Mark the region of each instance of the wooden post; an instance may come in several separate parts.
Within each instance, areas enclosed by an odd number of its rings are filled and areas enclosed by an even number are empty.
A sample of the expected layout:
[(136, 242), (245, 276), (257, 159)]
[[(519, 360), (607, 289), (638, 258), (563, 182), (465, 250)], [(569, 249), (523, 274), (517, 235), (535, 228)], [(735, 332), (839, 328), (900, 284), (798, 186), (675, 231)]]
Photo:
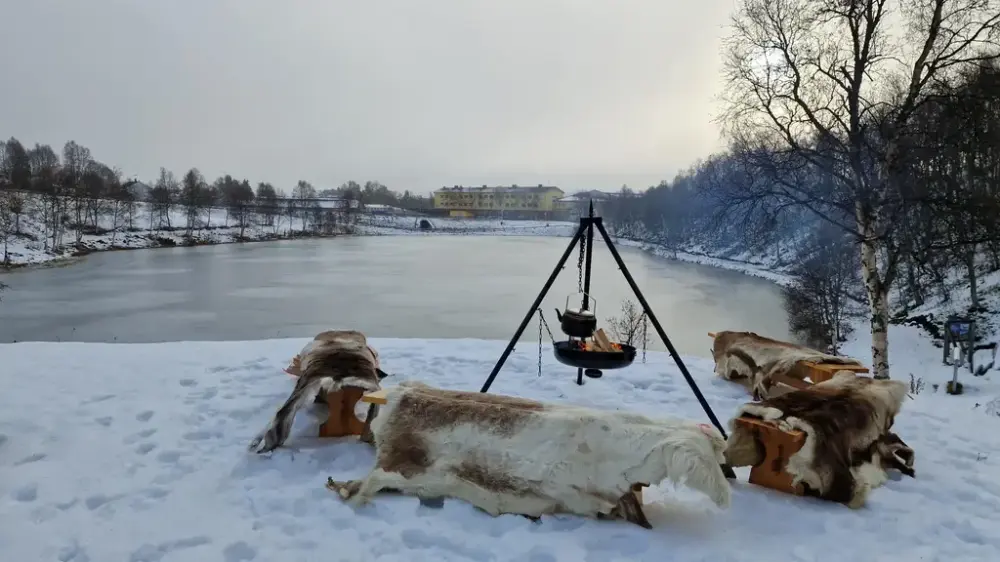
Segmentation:
[[(807, 362), (803, 361), (796, 364), (792, 371), (792, 376), (799, 378), (803, 378), (807, 376), (813, 384), (816, 384), (831, 379), (836, 372), (841, 371), (849, 371), (856, 374), (869, 373), (869, 369), (861, 365), (849, 365), (830, 363), (823, 363)], [(795, 376), (801, 373), (801, 377)]]

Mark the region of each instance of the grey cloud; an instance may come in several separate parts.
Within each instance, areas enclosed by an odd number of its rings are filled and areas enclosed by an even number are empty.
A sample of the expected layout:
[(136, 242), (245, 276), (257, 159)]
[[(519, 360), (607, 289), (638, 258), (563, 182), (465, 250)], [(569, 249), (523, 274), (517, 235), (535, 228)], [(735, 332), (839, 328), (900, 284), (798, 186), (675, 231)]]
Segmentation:
[(57, 150), (70, 138), (90, 147), (96, 157), (141, 178), (153, 179), (161, 165), (179, 172), (196, 165), (209, 177), (227, 173), (288, 188), (300, 177), (324, 188), (349, 180), (377, 179), (395, 189), (425, 192), (441, 185), (494, 183), (555, 184), (567, 189), (614, 189), (625, 183), (638, 188), (667, 178), (719, 147), (714, 98), (719, 89), (719, 41), (732, 3), (719, 0), (562, 0), (306, 1), (218, 0), (5, 0), (0, 7), (0, 81), (0, 136), (52, 144)]

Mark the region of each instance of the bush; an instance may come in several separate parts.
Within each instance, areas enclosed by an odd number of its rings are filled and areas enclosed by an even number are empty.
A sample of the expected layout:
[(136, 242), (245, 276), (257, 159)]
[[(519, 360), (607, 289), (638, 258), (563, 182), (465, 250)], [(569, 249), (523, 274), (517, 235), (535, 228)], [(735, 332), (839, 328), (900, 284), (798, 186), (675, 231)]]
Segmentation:
[(640, 310), (639, 306), (629, 298), (622, 300), (621, 316), (606, 318), (612, 338), (617, 342), (636, 347), (648, 345), (649, 337), (648, 330), (646, 326), (646, 317), (645, 312)]
[(808, 345), (837, 355), (840, 344), (850, 335), (852, 322), (863, 316), (864, 310), (861, 292), (859, 265), (856, 261), (857, 252), (841, 239), (833, 238), (815, 245), (811, 256), (791, 270), (792, 282), (783, 292), (791, 330), (804, 339)]

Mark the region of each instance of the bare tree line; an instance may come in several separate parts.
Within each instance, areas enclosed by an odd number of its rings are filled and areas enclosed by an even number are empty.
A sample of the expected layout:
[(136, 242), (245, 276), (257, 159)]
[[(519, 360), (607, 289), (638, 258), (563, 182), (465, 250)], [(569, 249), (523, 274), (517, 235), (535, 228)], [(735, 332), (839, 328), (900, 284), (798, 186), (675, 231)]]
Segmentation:
[[(779, 261), (799, 256), (789, 309), (812, 309), (813, 321), (827, 326), (818, 337), (835, 346), (842, 322), (827, 314), (831, 306), (845, 310), (860, 298), (870, 321), (874, 374), (889, 377), (888, 325), (894, 314), (920, 306), (937, 289), (946, 295), (947, 271), (962, 270), (971, 288), (971, 313), (983, 312), (976, 284), (982, 268), (1000, 271), (1000, 27), (1000, 0), (740, 0), (724, 48), (726, 89), (721, 120), (731, 147), (675, 179), (638, 196), (626, 190), (609, 213), (619, 231), (641, 230), (647, 240), (675, 249), (702, 241), (773, 251)], [(852, 279), (851, 261), (861, 279)], [(802, 247), (788, 254), (790, 244)]]
[[(375, 180), (362, 185), (351, 180), (334, 189), (318, 190), (305, 180), (298, 181), (289, 194), (263, 181), (254, 188), (247, 179), (238, 180), (227, 174), (209, 183), (197, 168), (190, 169), (179, 179), (164, 167), (150, 186), (134, 180), (125, 180), (121, 171), (97, 161), (87, 148), (71, 140), (65, 144), (60, 158), (50, 146), (41, 144), (26, 148), (14, 137), (0, 143), (0, 240), (3, 246), (2, 264), (9, 264), (8, 243), (15, 237), (37, 237), (23, 228), (26, 217), (30, 215), (43, 225), (44, 231), (37, 240), (47, 251), (80, 243), (86, 234), (108, 234), (113, 246), (121, 233), (145, 230), (182, 230), (187, 238), (207, 229), (236, 227), (238, 239), (244, 239), (248, 228), (255, 226), (274, 235), (328, 235), (353, 229), (365, 204), (379, 203), (415, 210), (430, 208), (430, 199), (407, 192), (398, 194)], [(336, 196), (348, 203), (342, 208), (323, 207), (316, 198)], [(145, 217), (139, 217), (140, 202), (146, 205)], [(183, 216), (182, 224), (175, 224), (177, 211)], [(293, 228), (297, 218), (301, 228)]]

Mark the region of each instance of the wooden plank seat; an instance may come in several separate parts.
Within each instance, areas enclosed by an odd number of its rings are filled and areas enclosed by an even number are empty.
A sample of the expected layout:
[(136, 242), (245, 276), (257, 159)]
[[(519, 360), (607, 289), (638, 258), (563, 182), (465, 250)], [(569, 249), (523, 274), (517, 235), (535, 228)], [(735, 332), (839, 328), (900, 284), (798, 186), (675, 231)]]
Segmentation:
[[(378, 406), (386, 403), (385, 391), (381, 390), (366, 392), (363, 388), (349, 387), (333, 393), (321, 392), (315, 401), (327, 404), (329, 413), (326, 421), (319, 428), (319, 437), (329, 437), (360, 436), (364, 440), (368, 432), (368, 424), (377, 413)], [(294, 378), (299, 376), (300, 357), (295, 356), (292, 361), (283, 371)], [(354, 412), (358, 401), (370, 404), (365, 421), (359, 420)]]
[[(324, 400), (327, 404), (329, 413), (326, 421), (319, 429), (319, 437), (341, 437), (355, 435), (365, 437), (368, 432), (368, 425), (377, 413), (378, 406), (386, 403), (384, 390), (366, 392), (364, 389), (349, 387), (332, 393), (326, 393)], [(366, 421), (359, 420), (355, 413), (356, 406), (359, 401), (370, 405), (366, 417)]]
[(751, 468), (749, 483), (795, 495), (804, 495), (803, 484), (792, 484), (792, 477), (785, 470), (789, 458), (801, 449), (805, 441), (805, 433), (797, 430), (785, 431), (779, 428), (776, 423), (747, 416), (742, 416), (734, 420), (736, 424), (742, 426), (752, 433), (756, 442), (763, 453), (761, 462)]
[[(789, 373), (776, 374), (771, 377), (772, 382), (801, 390), (815, 384), (831, 379), (837, 371), (849, 371), (858, 374), (870, 373), (868, 368), (862, 365), (849, 365), (833, 363), (819, 363), (807, 361), (799, 361)], [(717, 335), (713, 332), (709, 332), (708, 336), (714, 339)]]

